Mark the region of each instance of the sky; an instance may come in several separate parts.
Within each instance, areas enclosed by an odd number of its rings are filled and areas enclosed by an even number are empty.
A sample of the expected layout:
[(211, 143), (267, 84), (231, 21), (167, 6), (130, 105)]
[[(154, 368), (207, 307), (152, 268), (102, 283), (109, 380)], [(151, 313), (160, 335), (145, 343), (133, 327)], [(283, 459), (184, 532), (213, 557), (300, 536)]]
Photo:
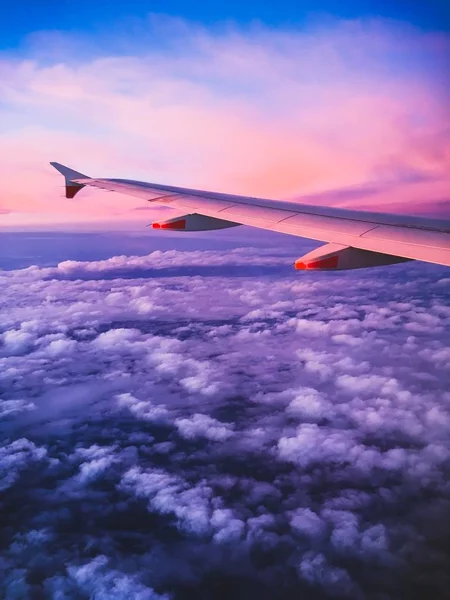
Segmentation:
[[(132, 2), (7, 2), (0, 26), (0, 228), (64, 228), (71, 227), (136, 228), (142, 224), (142, 202), (98, 191), (84, 191), (73, 200), (63, 198), (61, 178), (47, 164), (53, 159), (89, 175), (132, 178), (163, 183), (266, 197), (315, 202), (314, 194), (327, 192), (320, 202), (336, 206), (444, 217), (450, 217), (449, 76), (450, 36), (448, 2), (350, 2), (184, 3)], [(145, 214), (151, 221), (159, 216), (158, 209)]]
[(210, 25), (223, 21), (234, 21), (241, 24), (253, 21), (260, 21), (272, 26), (301, 25), (311, 19), (327, 15), (344, 19), (361, 18), (385, 18), (408, 22), (423, 29), (446, 31), (450, 28), (450, 12), (446, 0), (431, 0), (426, 3), (411, 2), (407, 0), (396, 0), (392, 2), (381, 0), (363, 0), (357, 3), (349, 0), (329, 0), (321, 3), (311, 0), (296, 2), (290, 0), (268, 1), (263, 4), (255, 1), (241, 2), (219, 0), (213, 3), (175, 1), (145, 0), (130, 0), (126, 2), (101, 0), (93, 3), (89, 0), (46, 0), (45, 4), (19, 0), (5, 3), (0, 33), (2, 47), (15, 48), (25, 36), (37, 30), (65, 30), (94, 31), (105, 24), (116, 23), (120, 20), (145, 18), (149, 13), (164, 14)]

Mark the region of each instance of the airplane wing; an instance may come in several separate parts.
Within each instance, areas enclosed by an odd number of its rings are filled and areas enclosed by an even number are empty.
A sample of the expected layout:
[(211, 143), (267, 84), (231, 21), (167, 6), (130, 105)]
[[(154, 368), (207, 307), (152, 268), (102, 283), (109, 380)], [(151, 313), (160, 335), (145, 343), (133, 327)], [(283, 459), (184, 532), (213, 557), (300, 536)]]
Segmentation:
[(49, 163), (65, 177), (66, 197), (73, 198), (83, 187), (89, 186), (137, 197), (149, 202), (172, 207), (186, 214), (151, 225), (157, 229), (169, 229), (181, 231), (200, 231), (218, 229), (240, 225), (245, 225), (326, 242), (323, 246), (299, 258), (295, 263), (296, 269), (319, 270), (339, 270), (391, 264), (411, 260), (418, 260), (443, 265), (450, 266), (450, 223), (437, 220), (335, 208), (233, 195), (123, 179), (92, 178), (55, 162)]

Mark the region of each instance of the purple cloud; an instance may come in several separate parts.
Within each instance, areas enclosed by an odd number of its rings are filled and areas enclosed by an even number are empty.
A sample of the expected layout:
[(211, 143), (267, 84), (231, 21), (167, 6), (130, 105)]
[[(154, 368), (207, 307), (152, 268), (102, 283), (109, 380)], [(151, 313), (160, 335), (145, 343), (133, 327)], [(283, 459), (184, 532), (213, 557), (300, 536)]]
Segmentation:
[[(177, 599), (191, 592), (212, 599), (216, 577), (237, 596), (250, 588), (262, 598), (296, 598), (411, 598), (419, 588), (432, 598), (444, 597), (449, 583), (449, 436), (450, 431), (448, 278), (444, 268), (415, 263), (345, 274), (302, 274), (286, 269), (286, 254), (278, 248), (240, 249), (229, 253), (176, 250), (87, 262), (66, 261), (54, 267), (36, 265), (22, 270), (0, 272), (3, 315), (0, 330), (0, 424), (4, 441), (0, 449), (0, 474), (3, 508), (9, 519), (3, 540), (0, 590), (6, 598), (44, 593), (51, 597), (100, 596)], [(261, 266), (277, 274), (256, 273)]]

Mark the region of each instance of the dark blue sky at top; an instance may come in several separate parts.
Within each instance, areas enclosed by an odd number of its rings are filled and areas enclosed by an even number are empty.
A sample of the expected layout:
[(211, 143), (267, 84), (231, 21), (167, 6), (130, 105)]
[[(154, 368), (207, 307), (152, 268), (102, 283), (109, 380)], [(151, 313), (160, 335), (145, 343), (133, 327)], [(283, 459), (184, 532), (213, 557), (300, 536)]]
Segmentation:
[(274, 27), (297, 27), (321, 17), (356, 18), (369, 18), (378, 17), (406, 22), (425, 30), (450, 30), (450, 2), (446, 0), (428, 0), (424, 2), (416, 0), (327, 0), (319, 2), (315, 0), (270, 0), (263, 2), (256, 0), (217, 0), (213, 2), (187, 2), (183, 0), (97, 0), (47, 0), (43, 2), (35, 0), (5, 0), (1, 5), (0, 34), (0, 48), (10, 50), (19, 45), (26, 36), (36, 31), (49, 30), (94, 32), (132, 18), (143, 18), (150, 13), (164, 14), (210, 25), (220, 22), (232, 21), (244, 26), (255, 20)]

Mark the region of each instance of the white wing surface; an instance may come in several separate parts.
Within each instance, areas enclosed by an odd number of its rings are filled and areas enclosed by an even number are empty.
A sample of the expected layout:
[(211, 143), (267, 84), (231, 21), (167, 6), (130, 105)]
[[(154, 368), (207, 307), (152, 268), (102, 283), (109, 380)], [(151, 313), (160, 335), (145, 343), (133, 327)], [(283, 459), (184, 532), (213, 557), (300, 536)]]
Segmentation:
[(149, 202), (174, 207), (178, 213), (185, 212), (185, 216), (153, 224), (155, 228), (194, 231), (223, 228), (238, 225), (246, 225), (306, 238), (327, 242), (324, 246), (298, 259), (295, 264), (297, 269), (346, 269), (373, 266), (409, 260), (418, 260), (450, 266), (450, 222), (414, 217), (341, 209), (204, 191), (123, 179), (101, 179), (88, 177), (58, 163), (50, 163), (66, 178), (66, 197), (72, 197), (85, 186), (89, 186), (137, 197)]

